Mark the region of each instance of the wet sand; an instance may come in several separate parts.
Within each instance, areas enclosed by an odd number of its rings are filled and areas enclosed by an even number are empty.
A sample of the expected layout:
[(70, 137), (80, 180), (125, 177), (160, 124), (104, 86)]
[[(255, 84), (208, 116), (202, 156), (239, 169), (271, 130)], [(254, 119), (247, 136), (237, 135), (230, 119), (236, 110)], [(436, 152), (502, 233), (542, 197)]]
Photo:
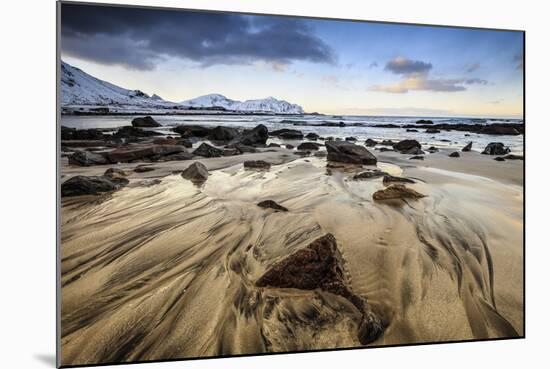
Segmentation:
[[(345, 272), (354, 293), (365, 298), (387, 326), (383, 335), (370, 345), (399, 344), (523, 336), (523, 161), (495, 162), (492, 157), (473, 152), (461, 154), (461, 158), (449, 158), (446, 151), (426, 156), (424, 161), (409, 160), (407, 155), (371, 150), (379, 159), (377, 167), (391, 174), (416, 179), (406, 186), (428, 196), (423, 199), (392, 202), (373, 202), (372, 193), (385, 187), (381, 178), (359, 181), (351, 180), (357, 169), (327, 167), (326, 158), (310, 157), (300, 158), (283, 148), (267, 152), (198, 160), (208, 167), (211, 177), (200, 187), (171, 172), (184, 169), (196, 160), (150, 164), (156, 171), (130, 174), (130, 185), (114, 193), (98, 196), (82, 196), (62, 199), (61, 235), (62, 281), (62, 361), (63, 365), (290, 351), (361, 346), (356, 334), (359, 312), (348, 300), (328, 292), (255, 287), (255, 282), (270, 266), (327, 233), (333, 233), (343, 258)], [(77, 174), (100, 175), (110, 166), (72, 167), (63, 160), (62, 173), (64, 179)], [(243, 160), (264, 159), (274, 164), (268, 172), (244, 170)], [(258, 202), (269, 199), (289, 208), (287, 213), (257, 207)], [(123, 164), (116, 166), (128, 170), (138, 164)], [(151, 184), (150, 179), (161, 179), (159, 184)]]

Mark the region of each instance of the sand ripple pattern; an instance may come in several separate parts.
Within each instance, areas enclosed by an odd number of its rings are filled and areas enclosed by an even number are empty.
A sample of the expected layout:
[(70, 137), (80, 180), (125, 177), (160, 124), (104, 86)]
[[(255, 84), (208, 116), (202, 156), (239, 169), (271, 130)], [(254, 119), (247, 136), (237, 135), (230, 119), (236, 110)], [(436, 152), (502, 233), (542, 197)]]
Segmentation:
[[(386, 333), (373, 345), (512, 336), (522, 335), (522, 193), (519, 187), (507, 186), (477, 177), (453, 177), (447, 173), (406, 168), (405, 174), (423, 180), (412, 186), (428, 198), (395, 206), (373, 202), (372, 193), (383, 186), (380, 180), (352, 182), (348, 173), (327, 173), (322, 160), (310, 158), (272, 167), (270, 172), (243, 171), (242, 165), (214, 171), (203, 187), (197, 187), (176, 175), (165, 177), (159, 185), (148, 187), (129, 187), (107, 196), (63, 199), (62, 208), (62, 361), (65, 365), (315, 349), (360, 346), (356, 336), (359, 312), (347, 300), (326, 292), (259, 288), (253, 284), (272, 264), (329, 231), (336, 237), (344, 260), (346, 273), (355, 293), (365, 297), (387, 325)], [(270, 198), (291, 210), (286, 214), (256, 207), (258, 202)]]

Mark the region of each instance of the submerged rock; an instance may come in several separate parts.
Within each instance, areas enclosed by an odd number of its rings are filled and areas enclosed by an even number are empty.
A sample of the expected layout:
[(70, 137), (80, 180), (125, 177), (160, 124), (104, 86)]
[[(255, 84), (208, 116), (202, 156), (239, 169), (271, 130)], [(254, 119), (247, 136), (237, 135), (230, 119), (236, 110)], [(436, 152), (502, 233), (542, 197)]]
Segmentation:
[(373, 199), (376, 200), (406, 199), (417, 199), (422, 198), (427, 196), (419, 193), (412, 189), (408, 188), (401, 184), (394, 184), (384, 189), (377, 191), (373, 194)]
[(283, 288), (290, 288), (306, 290), (314, 290), (318, 289), (341, 296), (351, 302), (359, 311), (362, 315), (362, 319), (358, 333), (358, 337), (361, 343), (365, 345), (374, 341), (383, 333), (383, 327), (381, 321), (372, 311), (366, 300), (362, 297), (353, 293), (344, 273), (343, 260), (334, 236), (330, 233), (313, 241), (306, 247), (294, 253), (271, 266), (256, 282), (256, 286), (260, 287)]
[(257, 204), (257, 206), (264, 208), (268, 208), (278, 211), (288, 212), (288, 209), (276, 203), (275, 201), (271, 200), (264, 200)]
[(110, 162), (104, 155), (87, 151), (77, 151), (70, 155), (68, 159), (69, 164), (74, 165), (84, 166), (101, 165), (109, 164)]
[(131, 123), (133, 127), (143, 128), (145, 127), (150, 128), (155, 127), (159, 127), (163, 126), (150, 116), (147, 116), (143, 117), (138, 117), (133, 119)]
[(105, 176), (75, 176), (64, 182), (61, 186), (61, 196), (64, 197), (86, 195), (93, 195), (115, 191), (127, 185), (130, 182), (125, 178), (118, 178), (117, 180), (113, 180)]
[(208, 179), (209, 173), (206, 167), (203, 163), (198, 162), (194, 162), (187, 168), (180, 173), (182, 177), (191, 181), (195, 183), (203, 183)]
[(326, 146), (328, 154), (327, 160), (332, 161), (355, 164), (375, 165), (377, 162), (377, 158), (364, 147), (345, 141), (326, 141)]
[(250, 161), (246, 161), (243, 163), (244, 167), (244, 168), (261, 169), (269, 170), (271, 165), (271, 164), (265, 161), (261, 160), (252, 160)]
[(193, 151), (193, 155), (196, 155), (208, 158), (225, 156), (224, 155), (224, 151), (220, 149), (214, 147), (206, 143), (202, 143), (198, 148)]
[(509, 153), (510, 149), (504, 146), (504, 144), (499, 142), (493, 142), (488, 144), (482, 153), (482, 154), (491, 155), (505, 155)]
[(464, 152), (470, 152), (472, 148), (473, 143), (471, 140), (467, 145), (463, 147), (461, 151)]

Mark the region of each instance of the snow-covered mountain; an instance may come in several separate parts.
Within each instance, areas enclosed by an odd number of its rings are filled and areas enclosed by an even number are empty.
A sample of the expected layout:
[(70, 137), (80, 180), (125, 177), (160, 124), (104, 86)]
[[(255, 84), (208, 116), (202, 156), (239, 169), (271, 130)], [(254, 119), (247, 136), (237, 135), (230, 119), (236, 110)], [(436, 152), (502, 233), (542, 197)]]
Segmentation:
[(150, 96), (139, 90), (128, 90), (94, 77), (75, 67), (65, 62), (61, 62), (61, 103), (63, 108), (78, 108), (78, 110), (86, 110), (97, 107), (108, 108), (110, 112), (142, 112), (146, 111), (153, 112), (157, 110), (177, 110), (182, 113), (187, 109), (206, 109), (218, 110), (222, 109), (233, 112), (248, 112), (278, 114), (303, 114), (304, 112), (301, 106), (271, 97), (265, 99), (247, 100), (243, 102), (232, 100), (220, 94), (211, 94), (177, 103), (167, 101), (155, 94)]
[(286, 101), (276, 99), (273, 97), (262, 99), (247, 100), (243, 102), (230, 99), (220, 94), (210, 94), (180, 102), (184, 106), (198, 108), (223, 108), (227, 110), (249, 112), (268, 112), (278, 114), (303, 114), (304, 112), (302, 107), (296, 104), (292, 104)]
[(94, 77), (77, 68), (70, 65), (62, 61), (61, 66), (61, 100), (62, 106), (77, 105), (92, 105), (96, 106), (125, 105), (144, 107), (171, 108), (177, 104), (166, 102), (156, 95), (150, 96), (139, 90), (128, 90), (117, 86)]

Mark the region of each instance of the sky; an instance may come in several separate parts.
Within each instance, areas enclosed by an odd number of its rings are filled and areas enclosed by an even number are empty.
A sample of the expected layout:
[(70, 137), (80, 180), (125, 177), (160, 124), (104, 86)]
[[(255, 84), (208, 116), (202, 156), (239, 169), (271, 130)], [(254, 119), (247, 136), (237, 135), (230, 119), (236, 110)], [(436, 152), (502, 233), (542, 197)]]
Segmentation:
[(212, 93), (218, 93), (235, 100), (273, 97), (301, 105), (305, 111), (329, 114), (417, 116), (462, 116), (516, 118), (523, 117), (523, 32), (487, 30), (272, 16), (183, 11), (74, 4), (63, 4), (61, 12), (61, 59), (94, 76), (127, 89), (138, 89), (150, 94), (154, 93), (169, 101), (177, 102)]

